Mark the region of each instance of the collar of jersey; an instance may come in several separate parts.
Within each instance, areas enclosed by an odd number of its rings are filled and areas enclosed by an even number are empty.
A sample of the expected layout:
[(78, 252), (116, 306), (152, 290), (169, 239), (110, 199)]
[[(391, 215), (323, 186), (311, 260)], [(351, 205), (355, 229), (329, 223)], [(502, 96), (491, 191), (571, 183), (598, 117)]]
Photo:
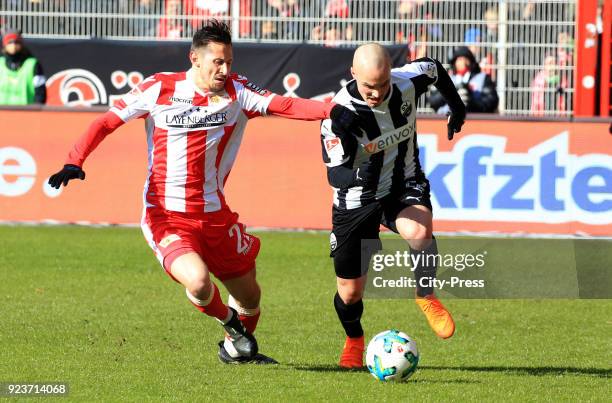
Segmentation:
[(205, 97), (215, 93), (208, 91), (205, 92), (198, 87), (195, 82), (193, 75), (193, 70), (191, 67), (186, 73), (186, 77), (190, 84), (194, 89), (197, 93)]
[(370, 107), (363, 99), (361, 95), (358, 91), (356, 87), (356, 83), (355, 78), (346, 84), (346, 88), (348, 93), (352, 97), (354, 102), (358, 104), (363, 105), (373, 110), (377, 109), (387, 104), (391, 96), (393, 89), (393, 83), (392, 81), (390, 89), (385, 98), (381, 103), (381, 104), (375, 107)]

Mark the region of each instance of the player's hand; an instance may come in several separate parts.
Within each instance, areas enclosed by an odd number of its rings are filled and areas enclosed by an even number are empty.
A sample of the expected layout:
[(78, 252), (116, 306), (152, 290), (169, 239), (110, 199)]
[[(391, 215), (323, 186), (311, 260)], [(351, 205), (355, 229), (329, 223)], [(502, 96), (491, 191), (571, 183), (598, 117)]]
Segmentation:
[(465, 122), (465, 111), (464, 109), (460, 111), (453, 111), (449, 112), (448, 119), (447, 130), (447, 136), (449, 141), (453, 139), (455, 133), (460, 132), (462, 127)]
[(345, 131), (351, 133), (355, 133), (360, 134), (360, 129), (364, 128), (364, 124), (362, 120), (359, 115), (342, 105), (336, 104), (331, 110), (330, 114), (330, 118), (333, 122), (337, 124)]
[(61, 185), (67, 186), (68, 182), (73, 179), (85, 180), (85, 173), (79, 166), (68, 164), (64, 165), (63, 169), (51, 176), (48, 182), (50, 186), (54, 188), (59, 189)]

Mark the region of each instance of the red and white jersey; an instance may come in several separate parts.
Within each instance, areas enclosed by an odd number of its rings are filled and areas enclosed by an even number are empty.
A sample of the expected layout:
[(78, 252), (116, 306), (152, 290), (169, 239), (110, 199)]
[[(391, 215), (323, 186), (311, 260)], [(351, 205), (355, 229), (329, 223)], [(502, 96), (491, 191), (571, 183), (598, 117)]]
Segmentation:
[(224, 196), (224, 186), (236, 157), (248, 119), (265, 114), (274, 94), (251, 83), (244, 77), (233, 74), (228, 77), (224, 91), (216, 93), (204, 92), (197, 88), (192, 77), (193, 71), (179, 73), (159, 73), (147, 78), (112, 107), (111, 111), (125, 122), (138, 117), (145, 118), (148, 148), (148, 176), (144, 191), (144, 199), (146, 207), (158, 206), (171, 211), (192, 213), (213, 212), (227, 207)]

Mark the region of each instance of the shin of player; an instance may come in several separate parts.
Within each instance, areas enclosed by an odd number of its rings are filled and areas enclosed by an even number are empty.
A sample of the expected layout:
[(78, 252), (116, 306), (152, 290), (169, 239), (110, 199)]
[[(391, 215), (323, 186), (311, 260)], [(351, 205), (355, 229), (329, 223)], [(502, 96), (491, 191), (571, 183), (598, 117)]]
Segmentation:
[(415, 301), (425, 316), (430, 326), (438, 336), (444, 339), (451, 337), (455, 330), (455, 324), (449, 312), (435, 296), (433, 285), (433, 281), (436, 277), (438, 256), (437, 242), (432, 233), (432, 213), (430, 207), (419, 205), (415, 205), (404, 208), (398, 215), (395, 222), (397, 230), (402, 238), (406, 240), (409, 244), (412, 255), (418, 255), (411, 261), (419, 263), (414, 268), (414, 274), (416, 282), (416, 297)]

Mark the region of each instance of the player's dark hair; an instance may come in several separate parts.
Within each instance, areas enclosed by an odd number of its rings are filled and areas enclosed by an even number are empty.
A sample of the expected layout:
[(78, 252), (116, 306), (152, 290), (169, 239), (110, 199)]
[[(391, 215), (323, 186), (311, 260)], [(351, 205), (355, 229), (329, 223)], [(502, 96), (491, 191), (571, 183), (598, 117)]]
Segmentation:
[(191, 50), (206, 46), (211, 42), (221, 43), (229, 45), (232, 45), (231, 32), (229, 26), (224, 22), (214, 19), (210, 19), (199, 29), (195, 33), (192, 41)]

